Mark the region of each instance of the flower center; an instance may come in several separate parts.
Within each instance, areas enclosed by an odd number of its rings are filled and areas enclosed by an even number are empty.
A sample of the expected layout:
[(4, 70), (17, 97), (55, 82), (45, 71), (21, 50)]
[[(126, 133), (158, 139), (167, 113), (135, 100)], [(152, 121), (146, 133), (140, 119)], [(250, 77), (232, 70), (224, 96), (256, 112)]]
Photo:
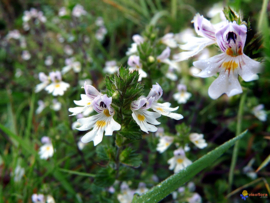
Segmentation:
[(109, 111), (110, 110), (106, 109), (102, 112), (108, 117), (112, 116), (111, 115), (110, 116)]
[(223, 69), (224, 67), (226, 72), (227, 70), (229, 73), (230, 74), (231, 69), (233, 72), (236, 68), (237, 70), (238, 64), (237, 62), (236, 64), (236, 62), (232, 60), (232, 61), (223, 62), (222, 65)]
[(163, 109), (159, 107), (155, 109), (157, 109), (158, 110), (162, 112), (163, 112)]
[(226, 50), (226, 54), (232, 57), (235, 57), (244, 54), (242, 53), (242, 49), (240, 46), (239, 49), (234, 51), (232, 48), (229, 48)]
[(169, 144), (167, 141), (165, 144), (166, 147), (170, 145)]
[(177, 163), (181, 164), (182, 162), (183, 164), (183, 159), (179, 158), (177, 159)]
[(96, 124), (98, 128), (104, 127), (106, 125), (106, 121), (102, 120), (98, 121), (97, 120)]
[(50, 146), (47, 146), (46, 149), (48, 152), (50, 150)]
[(87, 105), (90, 105), (91, 103), (92, 102), (88, 102)]
[(59, 88), (60, 86), (59, 82), (58, 84), (57, 82), (55, 85), (55, 88)]
[(144, 121), (145, 119), (146, 118), (142, 115), (140, 114), (139, 113), (137, 117), (139, 121)]
[(199, 141), (197, 140), (194, 142), (197, 144), (199, 144)]

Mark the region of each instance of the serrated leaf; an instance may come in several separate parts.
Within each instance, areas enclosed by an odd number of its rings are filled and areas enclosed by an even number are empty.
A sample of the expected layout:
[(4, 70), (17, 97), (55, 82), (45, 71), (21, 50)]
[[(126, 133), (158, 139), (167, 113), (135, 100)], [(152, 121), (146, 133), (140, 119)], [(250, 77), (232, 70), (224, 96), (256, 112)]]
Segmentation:
[(134, 150), (130, 148), (127, 148), (123, 150), (120, 154), (120, 162), (126, 165), (134, 167), (139, 167), (142, 161), (141, 162), (141, 157), (138, 153), (137, 155)]
[(269, 155), (258, 168), (256, 171), (257, 173), (259, 171), (267, 165), (270, 161), (270, 155)]
[(96, 152), (98, 157), (102, 160), (106, 161), (115, 159), (116, 149), (114, 147), (105, 145), (100, 145), (96, 147)]
[(220, 146), (208, 153), (192, 164), (188, 166), (185, 170), (183, 170), (178, 173), (171, 176), (138, 198), (134, 198), (132, 202), (133, 203), (138, 203), (142, 202), (147, 203), (154, 203), (158, 202), (174, 191), (181, 186), (192, 179), (193, 177), (201, 171), (208, 166), (213, 164), (216, 159), (217, 159), (233, 145), (235, 144), (235, 142), (243, 137), (247, 134), (247, 130), (239, 135)]
[(113, 169), (109, 167), (108, 168), (104, 168), (100, 169), (96, 175), (94, 183), (98, 186), (103, 187), (108, 187), (112, 185), (113, 185), (113, 184), (115, 180), (115, 172), (117, 172)]
[(133, 168), (127, 167), (120, 167), (119, 173), (118, 180), (123, 181), (131, 180), (134, 176), (135, 174), (135, 170)]

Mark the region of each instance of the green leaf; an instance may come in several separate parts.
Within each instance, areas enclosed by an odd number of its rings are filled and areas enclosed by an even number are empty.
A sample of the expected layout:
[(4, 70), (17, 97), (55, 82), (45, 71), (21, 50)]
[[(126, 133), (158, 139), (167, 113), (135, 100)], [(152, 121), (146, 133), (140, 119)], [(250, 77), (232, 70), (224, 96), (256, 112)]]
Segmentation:
[(59, 168), (60, 171), (63, 172), (64, 172), (77, 175), (81, 176), (94, 177), (96, 176), (93, 174), (92, 174), (81, 172), (71, 170), (63, 169)]
[(135, 153), (135, 151), (130, 148), (127, 148), (123, 150), (120, 155), (120, 162), (126, 165), (134, 167), (139, 167), (141, 163), (141, 159), (140, 155)]
[(270, 162), (270, 155), (269, 155), (258, 168), (256, 171), (257, 173), (259, 171), (264, 167)]
[(117, 172), (113, 169), (109, 167), (107, 168), (102, 168), (101, 171), (100, 169), (96, 175), (94, 183), (98, 186), (103, 187), (108, 187), (110, 186), (114, 183), (115, 179), (115, 172)]
[(123, 181), (131, 180), (134, 176), (135, 174), (135, 170), (133, 168), (122, 166), (124, 167), (120, 167), (119, 173), (118, 180)]
[(183, 170), (178, 173), (171, 176), (138, 198), (137, 199), (133, 199), (132, 203), (142, 203), (140, 202), (148, 203), (146, 202), (153, 203), (158, 202), (174, 191), (181, 186), (192, 179), (193, 177), (205, 168), (210, 165), (233, 145), (236, 141), (240, 139), (245, 135), (247, 134), (247, 131), (244, 132), (238, 136), (228, 141), (222, 145), (218, 147), (212, 151), (208, 153), (192, 164), (188, 166), (185, 170)]
[(106, 145), (99, 145), (96, 149), (97, 156), (102, 160), (106, 161), (110, 160), (114, 159), (113, 160), (115, 159), (116, 149), (114, 147)]

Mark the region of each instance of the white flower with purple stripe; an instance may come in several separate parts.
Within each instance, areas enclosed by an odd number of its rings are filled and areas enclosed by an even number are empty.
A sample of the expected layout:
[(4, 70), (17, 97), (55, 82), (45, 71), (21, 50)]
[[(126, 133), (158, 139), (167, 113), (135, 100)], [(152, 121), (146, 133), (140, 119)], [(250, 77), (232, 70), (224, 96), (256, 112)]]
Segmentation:
[(99, 144), (102, 141), (104, 132), (105, 132), (105, 136), (112, 136), (114, 131), (116, 131), (120, 130), (121, 126), (113, 119), (114, 111), (114, 110), (111, 106), (112, 101), (112, 97), (108, 98), (107, 95), (98, 95), (93, 101), (93, 105), (92, 103), (93, 109), (99, 114), (85, 118), (78, 119), (78, 122), (82, 125), (77, 129), (81, 131), (86, 131), (92, 129), (92, 130), (84, 135), (81, 139), (82, 143), (87, 143), (91, 141), (93, 141), (95, 146)]
[(130, 65), (129, 70), (132, 71), (138, 71), (139, 73), (139, 80), (137, 81), (141, 81), (143, 77), (144, 78), (148, 77), (147, 76), (147, 74), (142, 68), (142, 63), (141, 65), (140, 60), (139, 56), (137, 56), (133, 55), (129, 57), (128, 62), (129, 67)]
[(46, 91), (48, 91), (48, 93), (52, 93), (53, 96), (57, 96), (60, 95), (61, 97), (70, 85), (67, 83), (62, 81), (61, 73), (58, 71), (54, 72), (50, 72), (50, 78), (52, 82), (52, 83), (45, 88)]

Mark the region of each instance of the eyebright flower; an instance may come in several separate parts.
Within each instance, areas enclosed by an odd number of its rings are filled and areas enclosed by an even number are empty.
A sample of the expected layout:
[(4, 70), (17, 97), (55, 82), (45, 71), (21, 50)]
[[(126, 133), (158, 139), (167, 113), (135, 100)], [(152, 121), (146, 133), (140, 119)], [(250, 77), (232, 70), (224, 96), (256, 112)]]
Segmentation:
[(257, 73), (261, 72), (260, 71), (260, 63), (256, 61), (251, 59), (243, 53), (243, 51), (246, 39), (247, 27), (244, 25), (239, 25), (234, 22), (227, 22), (221, 29), (217, 30), (215, 34), (217, 42), (220, 48), (223, 53), (213, 57), (207, 60), (201, 60), (193, 63), (194, 66), (202, 70), (197, 76), (205, 78), (212, 76), (219, 72), (219, 76), (210, 86), (208, 91), (209, 95), (212, 99), (216, 99), (224, 93), (226, 93), (229, 97), (243, 92), (240, 84), (238, 80), (238, 75), (240, 75), (244, 81), (248, 82), (254, 80), (258, 78)]
[(52, 144), (49, 138), (47, 137), (43, 137), (41, 141), (44, 145), (40, 147), (39, 154), (41, 159), (48, 159), (48, 158), (53, 156), (54, 152), (54, 149)]
[(173, 96), (173, 97), (179, 104), (184, 103), (186, 103), (189, 98), (191, 97), (191, 93), (190, 93), (186, 91), (186, 85), (180, 84), (177, 87), (177, 88), (179, 92), (175, 93)]
[(53, 96), (57, 96), (58, 95), (62, 96), (67, 89), (70, 85), (67, 83), (62, 81), (61, 73), (58, 71), (54, 72), (50, 72), (50, 78), (52, 82), (52, 83), (45, 88), (46, 91), (48, 91), (48, 93), (52, 93)]
[(44, 62), (46, 66), (51, 66), (53, 64), (53, 60), (52, 56), (47, 56)]
[(39, 75), (39, 80), (43, 83), (38, 84), (35, 89), (35, 91), (36, 93), (40, 91), (46, 87), (50, 82), (50, 77), (49, 77), (42, 72), (40, 72)]
[(265, 111), (262, 109), (264, 109), (264, 105), (262, 104), (261, 104), (257, 106), (252, 109), (252, 113), (261, 121), (266, 121), (267, 119), (267, 115)]
[(36, 114), (40, 114), (44, 109), (46, 107), (45, 103), (41, 100), (39, 100), (38, 103), (38, 108), (36, 110)]
[(161, 123), (157, 121), (156, 118), (159, 118), (161, 115), (159, 113), (147, 111), (151, 106), (154, 100), (153, 96), (148, 99), (142, 96), (137, 100), (132, 102), (131, 104), (132, 116), (133, 118), (140, 127), (141, 130), (147, 133), (148, 133), (148, 131), (152, 132), (156, 132), (157, 130), (157, 128), (153, 125), (158, 125)]
[(174, 157), (172, 157), (172, 158), (168, 160), (169, 165), (170, 164), (169, 168), (170, 170), (174, 170), (174, 173), (177, 173), (182, 170), (188, 166), (192, 163), (185, 155), (185, 154), (184, 150), (180, 148), (180, 149), (174, 151)]
[(33, 194), (32, 197), (32, 202), (35, 203), (45, 203), (45, 198), (43, 194)]
[(104, 22), (102, 17), (98, 17), (95, 22), (96, 25), (102, 27), (100, 26), (104, 26)]
[(203, 136), (205, 135), (196, 133), (191, 133), (189, 136), (190, 141), (194, 143), (198, 148), (202, 149), (206, 147), (207, 145), (206, 141), (203, 139)]
[(157, 137), (161, 137), (164, 136), (164, 128), (162, 127), (158, 127), (156, 132), (155, 133), (156, 138)]
[(57, 99), (53, 99), (51, 106), (50, 105), (51, 109), (53, 109), (55, 111), (59, 111), (61, 108), (61, 104)]
[(176, 81), (178, 78), (176, 74), (174, 73), (174, 69), (176, 69), (170, 66), (167, 73), (166, 72), (166, 77), (171, 80), (174, 81)]
[(125, 182), (124, 181), (121, 185), (120, 190), (121, 188), (121, 193), (117, 195), (117, 198), (120, 203), (131, 203), (133, 198), (133, 196), (135, 192), (136, 191), (131, 190)]
[(174, 37), (174, 34), (172, 33), (168, 33), (162, 37), (160, 41), (162, 42), (160, 43), (162, 43), (168, 46), (168, 47), (175, 48), (178, 46), (178, 45)]
[(91, 141), (93, 141), (95, 146), (101, 142), (103, 138), (103, 134), (105, 131), (105, 136), (112, 136), (114, 131), (116, 131), (120, 130), (121, 126), (113, 119), (114, 111), (114, 110), (111, 106), (112, 101), (112, 97), (108, 98), (107, 95), (98, 95), (93, 101), (93, 105), (92, 103), (93, 109), (99, 114), (85, 118), (78, 119), (78, 122), (81, 123), (81, 127), (77, 129), (81, 131), (85, 131), (91, 129), (93, 129), (92, 130), (84, 135), (81, 139), (82, 143), (87, 143)]
[(87, 13), (84, 9), (82, 5), (78, 4), (73, 8), (72, 13), (72, 15), (76, 17), (81, 17), (82, 15), (86, 15)]
[(168, 149), (169, 147), (173, 142), (174, 138), (170, 136), (162, 136), (164, 137), (160, 137), (159, 142), (157, 146), (157, 151), (160, 153), (162, 153)]
[(29, 60), (31, 58), (31, 54), (26, 50), (25, 49), (22, 53), (22, 59), (25, 60)]
[(81, 113), (85, 116), (88, 116), (93, 110), (92, 101), (98, 96), (102, 94), (96, 89), (96, 88), (91, 85), (88, 85), (85, 81), (84, 88), (86, 94), (81, 94), (81, 100), (78, 101), (74, 100), (74, 103), (80, 107), (71, 108), (67, 109), (72, 113), (71, 116), (76, 115)]
[(73, 70), (73, 71), (77, 73), (81, 71), (81, 63), (77, 61), (75, 61), (75, 58), (71, 57), (73, 58), (69, 58), (65, 60), (65, 62), (66, 66), (64, 68), (63, 66), (62, 73), (63, 74), (64, 74), (71, 70), (72, 68)]
[(106, 27), (103, 26), (101, 27), (96, 31), (95, 36), (97, 40), (102, 41), (107, 33), (107, 31)]
[(162, 97), (163, 93), (163, 91), (161, 87), (157, 82), (156, 85), (153, 85), (147, 97), (149, 99), (153, 97), (154, 99), (154, 100), (151, 104), (150, 108), (164, 116), (166, 116), (172, 118), (176, 120), (179, 120), (183, 118), (182, 114), (172, 113), (172, 111), (175, 111), (180, 107), (170, 108), (171, 104), (169, 102), (161, 103), (157, 103), (160, 98)]
[(66, 45), (64, 48), (64, 52), (68, 55), (72, 55), (74, 52), (72, 48), (70, 47), (72, 46)]
[(202, 199), (200, 195), (198, 193), (194, 193), (192, 197), (190, 198), (188, 198), (188, 202), (191, 203), (202, 203)]
[(158, 57), (157, 55), (157, 60), (159, 63), (163, 63), (167, 64), (173, 68), (174, 68), (178, 70), (178, 65), (176, 64), (177, 63), (170, 60), (169, 59), (171, 51), (172, 50), (168, 47), (167, 46), (165, 50), (163, 50), (163, 51)]
[(19, 31), (17, 30), (11, 30), (13, 31), (9, 31), (6, 37), (7, 40), (14, 39), (18, 40), (19, 39), (21, 38), (21, 35)]
[(137, 34), (135, 34), (135, 36), (134, 34), (132, 38), (134, 42), (134, 43), (131, 44), (131, 49), (130, 47), (126, 53), (126, 55), (130, 55), (138, 53), (137, 52), (137, 46), (144, 42), (144, 38), (141, 36)]
[(118, 72), (119, 68), (116, 63), (116, 61), (112, 60), (114, 61), (107, 61), (105, 64), (104, 72), (107, 73), (112, 74), (116, 72)]
[(132, 71), (137, 70), (139, 73), (139, 77), (138, 81), (141, 81), (143, 77), (144, 78), (146, 78), (147, 77), (147, 73), (142, 69), (142, 63), (141, 65), (139, 56), (131, 55), (128, 60), (128, 65), (130, 66), (129, 70)]
[(61, 7), (59, 10), (58, 14), (60, 17), (63, 16), (67, 15), (67, 12), (65, 7)]
[(142, 182), (140, 182), (138, 188), (135, 192), (136, 193), (140, 195), (141, 195), (147, 192), (148, 190), (148, 188), (146, 188), (146, 184)]

